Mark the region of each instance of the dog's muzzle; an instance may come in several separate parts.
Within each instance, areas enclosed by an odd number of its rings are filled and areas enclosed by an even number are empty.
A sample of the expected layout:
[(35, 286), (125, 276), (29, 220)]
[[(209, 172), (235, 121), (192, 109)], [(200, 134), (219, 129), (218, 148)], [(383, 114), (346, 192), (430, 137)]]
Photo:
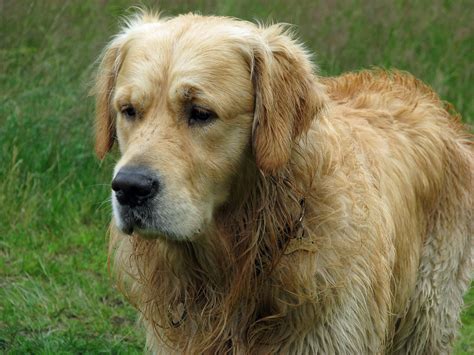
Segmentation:
[(118, 204), (124, 232), (130, 235), (136, 227), (143, 228), (147, 221), (152, 216), (149, 216), (150, 205), (160, 189), (160, 185), (159, 180), (155, 173), (146, 167), (138, 166), (124, 166), (119, 171), (114, 178), (112, 182), (112, 189)]

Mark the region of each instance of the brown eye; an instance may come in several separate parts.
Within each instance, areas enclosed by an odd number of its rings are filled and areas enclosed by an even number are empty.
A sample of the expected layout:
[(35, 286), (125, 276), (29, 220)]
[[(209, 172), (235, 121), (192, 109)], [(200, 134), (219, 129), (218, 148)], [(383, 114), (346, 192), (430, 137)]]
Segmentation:
[(217, 116), (214, 112), (195, 105), (193, 105), (190, 110), (189, 115), (188, 121), (189, 125), (200, 124), (204, 124), (209, 122), (213, 119), (217, 117)]
[(124, 117), (130, 120), (132, 120), (136, 118), (137, 114), (137, 112), (135, 108), (131, 105), (126, 105), (121, 109), (121, 113), (125, 116)]

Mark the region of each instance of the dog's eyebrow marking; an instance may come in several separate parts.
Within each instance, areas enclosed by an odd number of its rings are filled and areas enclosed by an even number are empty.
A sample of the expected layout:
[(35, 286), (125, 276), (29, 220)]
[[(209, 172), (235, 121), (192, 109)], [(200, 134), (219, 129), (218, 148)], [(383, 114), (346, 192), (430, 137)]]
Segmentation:
[(133, 84), (127, 84), (117, 87), (116, 91), (112, 100), (113, 105), (115, 110), (118, 110), (122, 107), (126, 105), (132, 105), (141, 111), (143, 111), (151, 104), (152, 97), (149, 93), (142, 88)]
[(122, 107), (125, 105), (130, 104), (130, 95), (124, 94), (123, 92), (119, 91), (117, 91), (113, 98), (112, 102), (113, 104), (113, 108), (117, 111), (119, 111), (121, 107)]
[(206, 91), (200, 87), (194, 84), (187, 83), (179, 86), (176, 91), (181, 98), (186, 101), (200, 100), (207, 101), (209, 101), (205, 98), (207, 98)]
[(187, 86), (182, 89), (182, 94), (183, 98), (187, 99), (188, 100), (192, 99), (193, 95), (192, 91), (193, 89), (191, 87)]

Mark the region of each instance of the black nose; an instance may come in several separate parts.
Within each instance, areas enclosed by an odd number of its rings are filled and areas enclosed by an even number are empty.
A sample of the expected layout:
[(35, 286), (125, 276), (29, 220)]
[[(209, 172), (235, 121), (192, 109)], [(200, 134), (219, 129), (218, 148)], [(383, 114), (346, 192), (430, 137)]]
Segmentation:
[(159, 189), (159, 184), (157, 176), (151, 171), (144, 167), (130, 166), (126, 166), (121, 168), (115, 177), (112, 182), (112, 188), (115, 192), (115, 195), (119, 203), (123, 205), (127, 205), (131, 207), (142, 204), (156, 195)]

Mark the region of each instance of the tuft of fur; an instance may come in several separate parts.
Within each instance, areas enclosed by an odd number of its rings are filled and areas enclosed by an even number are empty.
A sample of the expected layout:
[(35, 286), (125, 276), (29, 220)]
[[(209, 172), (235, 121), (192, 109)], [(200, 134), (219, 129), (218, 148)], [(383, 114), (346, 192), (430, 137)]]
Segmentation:
[[(427, 86), (409, 74), (397, 71), (370, 70), (329, 78), (317, 77), (305, 50), (278, 25), (258, 28), (243, 22), (250, 30), (241, 45), (250, 68), (255, 90), (255, 108), (253, 128), (248, 137), (253, 153), (242, 157), (242, 168), (231, 183), (233, 194), (213, 212), (213, 223), (197, 241), (177, 242), (162, 238), (147, 241), (138, 235), (124, 236), (112, 223), (109, 255), (120, 289), (138, 310), (147, 330), (147, 346), (153, 353), (358, 353), (397, 353), (401, 354), (450, 353), (457, 332), (463, 295), (469, 285), (472, 269), (474, 166), (472, 139), (460, 122), (459, 116)], [(124, 37), (119, 35), (105, 50), (97, 78), (97, 153), (101, 158), (112, 146), (114, 121), (109, 98), (120, 66), (120, 47)], [(145, 22), (153, 24), (157, 19), (145, 14), (129, 23), (127, 32)], [(199, 16), (187, 15), (176, 19), (193, 23)], [(239, 21), (222, 18), (213, 19), (231, 26)]]

